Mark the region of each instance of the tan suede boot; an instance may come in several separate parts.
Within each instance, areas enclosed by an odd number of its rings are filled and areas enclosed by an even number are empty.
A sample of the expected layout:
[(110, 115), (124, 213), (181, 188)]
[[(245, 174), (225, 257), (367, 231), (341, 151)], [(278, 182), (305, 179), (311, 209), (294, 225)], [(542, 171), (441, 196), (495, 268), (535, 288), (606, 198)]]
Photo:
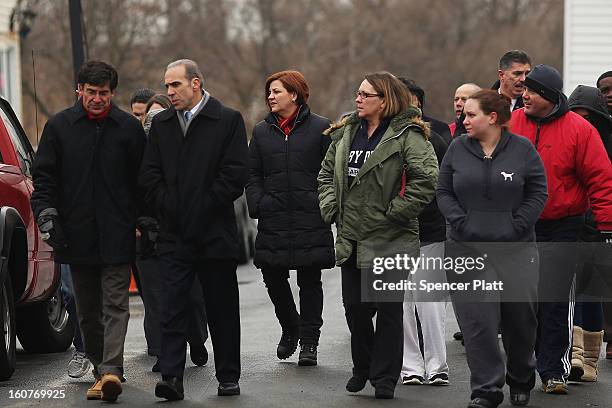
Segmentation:
[(568, 380), (571, 381), (580, 381), (584, 373), (584, 365), (585, 361), (583, 353), (584, 353), (583, 330), (580, 326), (573, 326), (573, 333), (571, 367), (571, 371)]
[(88, 400), (100, 400), (102, 397), (102, 387), (101, 380), (96, 379), (96, 380), (92, 386), (87, 390), (86, 395)]
[(582, 381), (591, 382), (597, 381), (597, 366), (600, 352), (603, 341), (603, 331), (597, 332), (593, 332), (583, 331), (584, 345), (584, 374), (581, 378)]
[(108, 373), (102, 376), (101, 382), (102, 400), (109, 402), (115, 402), (120, 394), (122, 393), (122, 387), (120, 378), (117, 375)]

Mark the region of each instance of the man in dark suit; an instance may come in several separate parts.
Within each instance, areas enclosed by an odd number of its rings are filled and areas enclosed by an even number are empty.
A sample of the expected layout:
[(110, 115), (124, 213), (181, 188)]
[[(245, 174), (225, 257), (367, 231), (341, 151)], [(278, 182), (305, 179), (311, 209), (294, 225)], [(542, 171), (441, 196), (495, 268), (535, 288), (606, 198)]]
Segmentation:
[(159, 363), (162, 376), (155, 389), (156, 396), (170, 400), (184, 399), (182, 379), (185, 363), (189, 292), (197, 274), (202, 286), (215, 359), (216, 375), (219, 382), (218, 396), (237, 395), (241, 392), (238, 383), (240, 372), (240, 321), (237, 277), (238, 241), (233, 203), (243, 192), (247, 177), (248, 146), (244, 122), (240, 113), (227, 107), (204, 90), (201, 71), (195, 62), (184, 59), (170, 63), (166, 69), (164, 81), (173, 106), (155, 116), (152, 123), (139, 180), (145, 191), (145, 199), (160, 221), (157, 246), (162, 268), (162, 281), (167, 295), (162, 310), (162, 343)]

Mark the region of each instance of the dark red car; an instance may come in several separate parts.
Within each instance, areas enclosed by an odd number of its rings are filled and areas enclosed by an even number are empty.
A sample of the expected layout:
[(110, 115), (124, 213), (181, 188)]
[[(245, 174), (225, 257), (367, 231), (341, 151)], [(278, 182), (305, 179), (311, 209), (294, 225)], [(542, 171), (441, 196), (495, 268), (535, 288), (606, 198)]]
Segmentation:
[(37, 353), (64, 351), (70, 346), (74, 333), (74, 328), (70, 322), (59, 288), (60, 277), (59, 270), (54, 263), (52, 248), (42, 241), (30, 206), (30, 199), (33, 188), (31, 173), (34, 151), (9, 103), (0, 97), (0, 330), (0, 380), (8, 379), (16, 368), (16, 338), (18, 338), (25, 351)]

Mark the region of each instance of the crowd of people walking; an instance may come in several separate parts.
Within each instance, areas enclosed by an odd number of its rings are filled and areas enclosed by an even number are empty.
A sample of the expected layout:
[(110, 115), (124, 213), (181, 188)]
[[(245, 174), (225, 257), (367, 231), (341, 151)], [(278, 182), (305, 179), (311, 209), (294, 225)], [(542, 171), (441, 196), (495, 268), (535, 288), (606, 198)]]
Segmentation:
[[(165, 95), (145, 88), (132, 95), (130, 115), (112, 102), (118, 83), (117, 70), (103, 61), (89, 61), (80, 69), (76, 104), (48, 119), (34, 163), (32, 206), (39, 225), (63, 267), (63, 282), (75, 305), (70, 314), (78, 321), (69, 375), (79, 378), (92, 366), (95, 382), (87, 391), (86, 399), (116, 401), (124, 388), (124, 344), (129, 316), (128, 291), (131, 270), (136, 275), (145, 308), (144, 326), (148, 353), (158, 359), (152, 370), (161, 374), (154, 395), (165, 400), (184, 400), (183, 380), (187, 350), (196, 366), (209, 361), (205, 343), (210, 332), (219, 396), (240, 395), (241, 333), (237, 268), (239, 249), (233, 202), (245, 192), (250, 216), (258, 220), (254, 264), (260, 271), (282, 333), (275, 352), (280, 360), (290, 359), (299, 347), (298, 366), (316, 366), (323, 319), (323, 270), (339, 266), (342, 282), (342, 301), (350, 337), (351, 374), (347, 373), (346, 391), (361, 392), (369, 380), (378, 399), (393, 399), (397, 384), (445, 386), (453, 380), (446, 359), (445, 327), (447, 300), (451, 299), (471, 374), (469, 408), (495, 408), (503, 402), (505, 384), (509, 385), (511, 405), (527, 406), (538, 374), (545, 394), (567, 394), (567, 381), (596, 381), (599, 354), (604, 341), (608, 341), (607, 357), (612, 358), (611, 253), (612, 223), (612, 71), (604, 72), (593, 86), (581, 85), (567, 99), (559, 72), (552, 65), (533, 65), (528, 54), (515, 49), (502, 55), (493, 88), (469, 83), (458, 86), (453, 99), (454, 121), (448, 124), (424, 114), (425, 92), (415, 81), (384, 71), (367, 74), (355, 87), (355, 109), (334, 122), (310, 110), (310, 88), (303, 74), (294, 70), (274, 72), (263, 83), (267, 115), (254, 127), (249, 141), (242, 115), (206, 91), (203, 74), (194, 60), (182, 59), (169, 63), (164, 73)], [(445, 260), (488, 258), (481, 269), (463, 273), (456, 263), (430, 268), (423, 264), (411, 271), (397, 267), (383, 271), (381, 279), (405, 282), (434, 281), (451, 288), (434, 298), (418, 290), (371, 293), (375, 259), (402, 254), (414, 258)], [(458, 289), (475, 280), (503, 282), (503, 290), (477, 293)], [(292, 270), (296, 270), (299, 300), (294, 300), (289, 283)]]

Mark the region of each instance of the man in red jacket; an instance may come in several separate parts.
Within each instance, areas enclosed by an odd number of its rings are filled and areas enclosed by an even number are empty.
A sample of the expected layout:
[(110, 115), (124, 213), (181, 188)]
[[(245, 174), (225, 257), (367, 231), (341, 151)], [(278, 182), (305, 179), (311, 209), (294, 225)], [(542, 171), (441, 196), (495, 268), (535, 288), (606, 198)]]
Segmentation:
[(530, 138), (544, 162), (548, 185), (548, 200), (536, 226), (536, 234), (540, 252), (539, 303), (538, 320), (537, 367), (546, 393), (567, 394), (566, 382), (570, 369), (574, 279), (577, 250), (565, 243), (576, 242), (584, 221), (584, 215), (588, 207), (592, 208), (598, 229), (606, 234), (612, 231), (612, 166), (597, 131), (585, 119), (568, 110), (567, 99), (562, 92), (562, 78), (556, 69), (547, 65), (537, 65), (526, 78), (524, 84), (526, 88), (523, 94), (524, 108), (514, 111), (511, 120), (511, 132)]

